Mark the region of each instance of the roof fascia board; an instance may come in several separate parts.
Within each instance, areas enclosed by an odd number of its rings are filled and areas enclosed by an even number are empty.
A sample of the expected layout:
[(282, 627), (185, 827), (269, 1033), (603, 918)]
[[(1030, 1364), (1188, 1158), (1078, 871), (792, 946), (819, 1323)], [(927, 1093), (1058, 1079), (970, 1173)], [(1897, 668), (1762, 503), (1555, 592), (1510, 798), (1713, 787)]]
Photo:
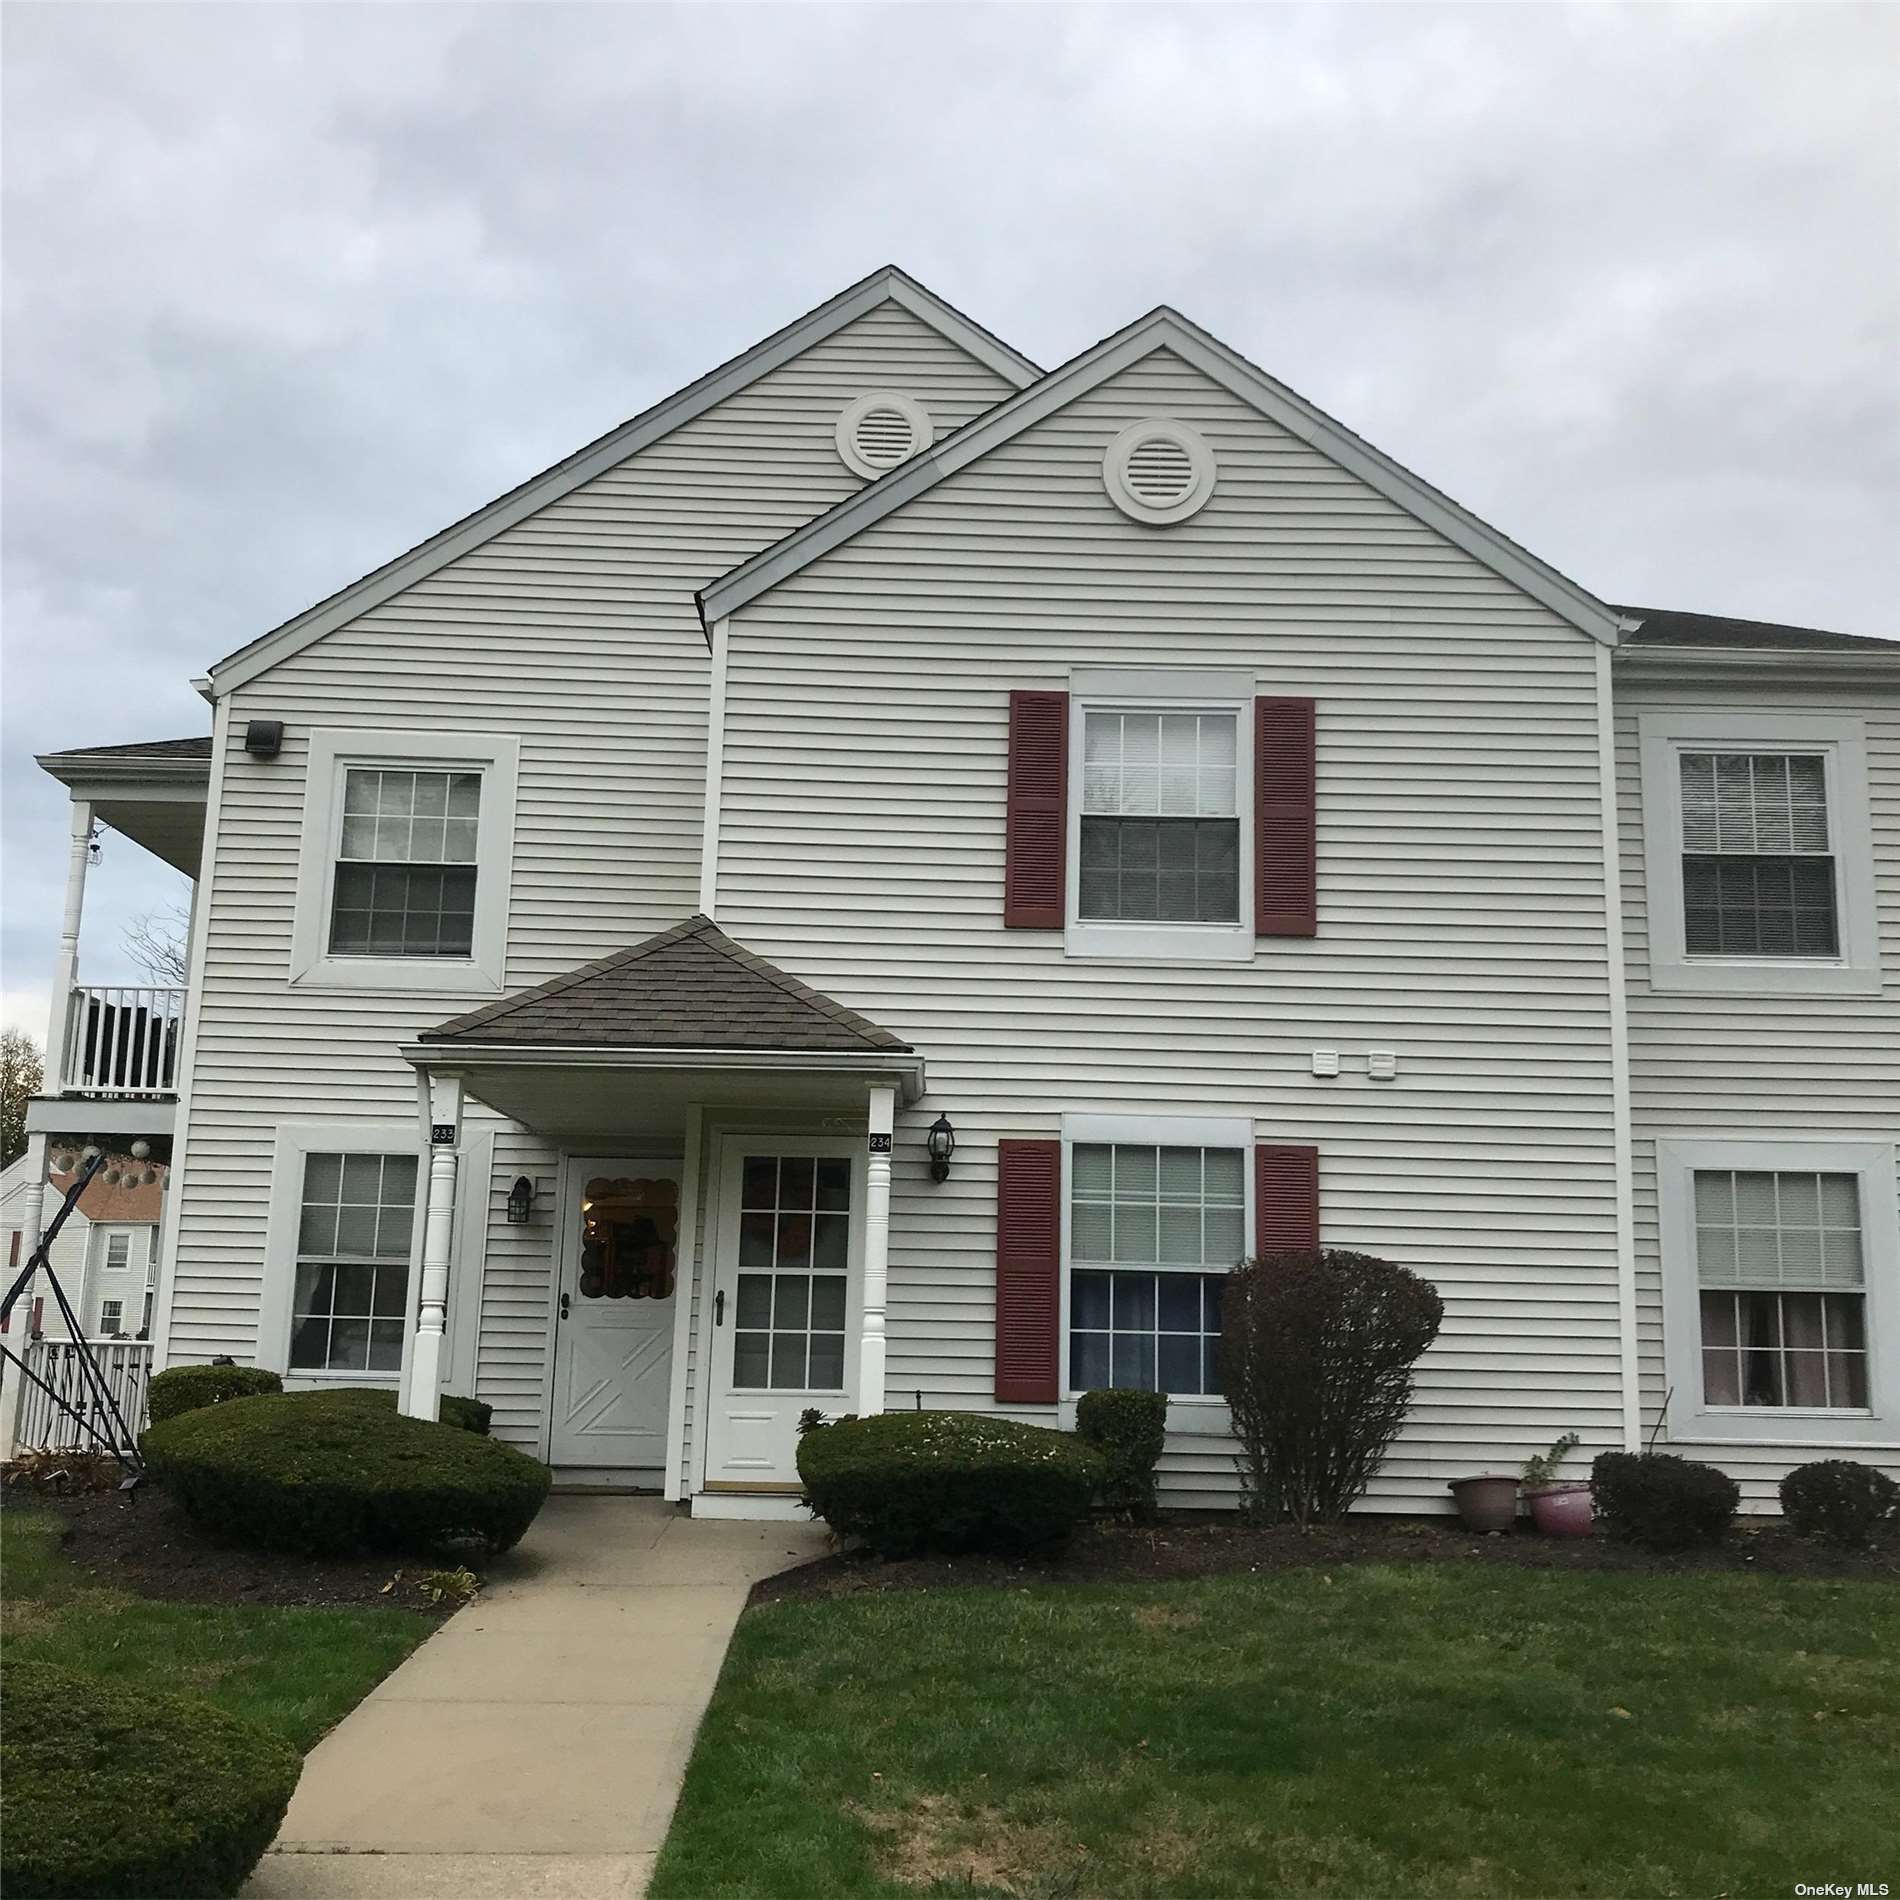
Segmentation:
[(480, 1069), (559, 1069), (652, 1072), (676, 1071), (713, 1074), (805, 1074), (899, 1080), (908, 1102), (921, 1098), (926, 1082), (926, 1060), (916, 1053), (887, 1051), (840, 1052), (535, 1045), (415, 1042), (399, 1045), (399, 1054), (415, 1068), (464, 1075)]
[(1616, 653), (1616, 672), (1641, 676), (1644, 680), (1689, 683), (1741, 676), (1796, 683), (1817, 676), (1900, 688), (1900, 642), (1895, 642), (1892, 656), (1867, 651), (1678, 647), (1656, 644), (1624, 645)]
[(38, 755), (34, 762), (44, 771), (72, 789), (95, 785), (110, 790), (142, 785), (171, 788), (209, 789), (210, 760), (183, 761), (129, 758), (111, 761), (76, 759), (57, 754)]
[(887, 266), (526, 482), (216, 663), (209, 671), (207, 699), (226, 695), (331, 631), (370, 610), (608, 470), (890, 300), (896, 302), (1020, 389), (1041, 375), (1036, 367), (896, 268)]
[(1152, 313), (971, 422), (915, 460), (714, 582), (699, 596), (703, 621), (724, 618), (972, 461), (1156, 351), (1168, 348), (1232, 393), (1361, 479), (1592, 638), (1612, 647), (1628, 623), (1614, 611), (1173, 311)]

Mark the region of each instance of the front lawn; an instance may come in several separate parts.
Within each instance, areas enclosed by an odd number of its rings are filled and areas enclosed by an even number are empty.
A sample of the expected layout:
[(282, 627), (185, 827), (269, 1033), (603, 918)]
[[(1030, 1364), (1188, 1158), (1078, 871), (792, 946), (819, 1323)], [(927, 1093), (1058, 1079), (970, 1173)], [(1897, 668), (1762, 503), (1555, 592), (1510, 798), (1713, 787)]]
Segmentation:
[(0, 1660), (55, 1663), (137, 1685), (201, 1697), (232, 1713), (258, 1721), (306, 1751), (437, 1626), (434, 1618), (405, 1609), (323, 1609), (149, 1601), (97, 1582), (58, 1550), (65, 1522), (52, 1511), (10, 1501), (0, 1513)]
[(1887, 1882), (1900, 1893), (1900, 1593), (1882, 1582), (1733, 1575), (1567, 1574), (1473, 1564), (1368, 1564), (1192, 1581), (904, 1591), (771, 1603), (742, 1618), (651, 1890), (656, 1897), (1011, 1894), (1032, 1900), (1102, 1896), (1508, 1896), (1789, 1895), (1800, 1881)]

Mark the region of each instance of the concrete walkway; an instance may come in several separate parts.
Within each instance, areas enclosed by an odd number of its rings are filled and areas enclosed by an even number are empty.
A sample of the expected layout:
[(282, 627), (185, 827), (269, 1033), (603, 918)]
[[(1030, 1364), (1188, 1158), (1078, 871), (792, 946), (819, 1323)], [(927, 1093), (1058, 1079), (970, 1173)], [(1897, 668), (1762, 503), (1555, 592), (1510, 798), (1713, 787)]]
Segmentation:
[(754, 1581), (824, 1552), (822, 1525), (697, 1522), (656, 1498), (555, 1497), (515, 1552), (495, 1564), (484, 1592), (390, 1675), (309, 1756), (278, 1841), (245, 1890), (247, 1900), (560, 1900), (641, 1895), (672, 1815), (687, 1760), (739, 1612)]

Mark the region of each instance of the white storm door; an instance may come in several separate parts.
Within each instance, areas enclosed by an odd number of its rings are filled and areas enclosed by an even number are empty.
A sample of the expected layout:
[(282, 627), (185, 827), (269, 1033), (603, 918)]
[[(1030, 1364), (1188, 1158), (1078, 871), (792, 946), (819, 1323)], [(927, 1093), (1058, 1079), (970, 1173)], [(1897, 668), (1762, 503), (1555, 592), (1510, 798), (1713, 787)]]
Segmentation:
[(706, 1483), (731, 1488), (797, 1488), (797, 1420), (808, 1407), (833, 1415), (853, 1409), (861, 1325), (861, 1140), (766, 1137), (727, 1137), (723, 1147), (713, 1298), (712, 1354)]
[(678, 1162), (569, 1155), (563, 1168), (561, 1247), (550, 1462), (556, 1466), (659, 1469), (664, 1466), (680, 1219)]

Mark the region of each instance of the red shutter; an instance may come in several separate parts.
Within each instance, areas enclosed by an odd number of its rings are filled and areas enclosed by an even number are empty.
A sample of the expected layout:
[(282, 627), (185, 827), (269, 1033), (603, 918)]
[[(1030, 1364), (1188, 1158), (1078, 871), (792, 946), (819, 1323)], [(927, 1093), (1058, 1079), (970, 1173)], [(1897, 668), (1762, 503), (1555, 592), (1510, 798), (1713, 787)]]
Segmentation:
[(1319, 1223), (1319, 1152), (1316, 1146), (1256, 1145), (1256, 1251), (1262, 1255), (1288, 1250), (1317, 1248), (1320, 1244)]
[(1060, 928), (1064, 927), (1068, 734), (1068, 694), (1059, 692), (1016, 690), (1010, 692), (1004, 923), (1011, 928)]
[(1058, 1395), (1061, 1205), (1061, 1142), (1043, 1139), (1003, 1139), (998, 1148), (995, 1368), (995, 1396), (1000, 1402), (1020, 1404), (1054, 1403)]
[(1311, 699), (1260, 697), (1255, 700), (1255, 925), (1257, 936), (1315, 936), (1317, 931), (1315, 702)]

